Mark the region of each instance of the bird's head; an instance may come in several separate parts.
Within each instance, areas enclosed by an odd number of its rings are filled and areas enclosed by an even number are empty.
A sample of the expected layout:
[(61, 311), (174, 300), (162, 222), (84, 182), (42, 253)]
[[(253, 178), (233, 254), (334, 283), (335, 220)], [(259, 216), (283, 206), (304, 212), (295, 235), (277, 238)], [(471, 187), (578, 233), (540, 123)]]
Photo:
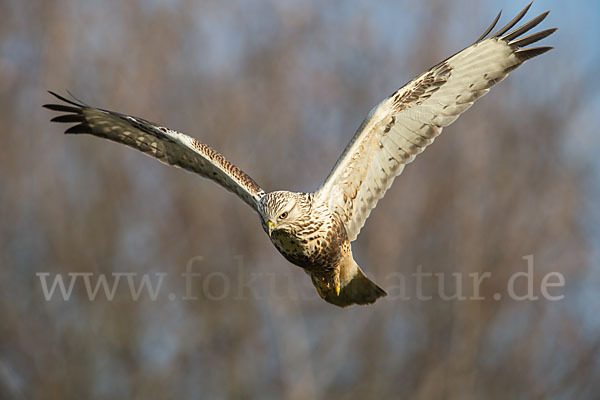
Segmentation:
[(298, 219), (307, 212), (305, 203), (303, 200), (306, 194), (286, 191), (274, 191), (263, 196), (260, 203), (261, 208), (262, 226), (266, 233), (270, 236), (275, 230), (282, 230), (291, 233)]

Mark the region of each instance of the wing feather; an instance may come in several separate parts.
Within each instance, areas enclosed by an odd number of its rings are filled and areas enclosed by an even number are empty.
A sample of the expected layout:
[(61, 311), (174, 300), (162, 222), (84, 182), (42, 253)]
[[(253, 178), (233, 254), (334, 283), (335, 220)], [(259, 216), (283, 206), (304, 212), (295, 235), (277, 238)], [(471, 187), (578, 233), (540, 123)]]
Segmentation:
[(356, 238), (371, 211), (390, 186), (397, 175), (441, 133), (442, 129), (452, 123), (478, 99), (489, 91), (491, 87), (502, 80), (512, 71), (529, 59), (548, 51), (552, 47), (521, 48), (551, 35), (557, 29), (549, 29), (521, 37), (544, 20), (548, 11), (508, 33), (524, 16), (530, 8), (530, 4), (510, 22), (489, 38), (485, 39), (498, 21), (500, 14), (486, 31), (475, 43), (433, 67), (394, 93), (375, 107), (363, 122), (317, 193), (344, 220), (350, 241)]
[(53, 122), (77, 124), (65, 130), (65, 134), (89, 134), (121, 143), (138, 150), (166, 164), (182, 168), (214, 181), (226, 189), (236, 194), (258, 213), (258, 204), (264, 192), (256, 182), (215, 150), (193, 138), (150, 122), (143, 119), (89, 106), (72, 101), (52, 92), (48, 92), (66, 104), (47, 104), (43, 106), (54, 111), (65, 113), (53, 118)]

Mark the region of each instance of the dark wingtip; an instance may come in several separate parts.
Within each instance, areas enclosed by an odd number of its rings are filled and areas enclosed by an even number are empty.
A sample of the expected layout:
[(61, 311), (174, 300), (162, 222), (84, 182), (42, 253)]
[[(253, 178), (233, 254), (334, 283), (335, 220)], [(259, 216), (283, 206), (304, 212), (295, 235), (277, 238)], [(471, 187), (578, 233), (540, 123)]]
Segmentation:
[[(78, 107), (82, 107), (86, 105), (82, 102), (78, 103), (64, 97), (48, 89), (48, 93), (60, 100), (67, 103)], [(76, 101), (80, 101), (74, 96), (67, 90), (67, 91)], [(45, 104), (44, 107), (46, 106)]]
[(63, 133), (68, 134), (88, 133), (90, 133), (90, 126), (84, 123), (80, 123), (80, 124), (70, 127)]
[(84, 120), (82, 115), (78, 113), (74, 114), (65, 114), (57, 116), (51, 119), (51, 122), (64, 123), (74, 123), (81, 122)]
[(523, 49), (521, 49), (515, 52), (515, 53), (520, 59), (524, 61), (540, 55), (554, 49), (555, 48), (550, 46), (547, 46), (543, 47), (538, 47)]
[[(48, 89), (48, 93), (56, 98), (61, 101), (70, 105), (62, 104), (45, 104), (41, 106), (45, 108), (54, 111), (70, 113), (79, 113), (82, 105), (74, 102)], [(55, 122), (60, 122), (59, 120)]]
[(90, 107), (89, 105), (74, 95), (71, 91), (67, 89), (67, 93), (75, 100), (80, 103), (80, 105), (88, 107)]
[(41, 107), (66, 114), (61, 114), (52, 118), (50, 122), (65, 123), (76, 123), (77, 125), (70, 127), (64, 132), (65, 134), (84, 133), (90, 133), (90, 126), (85, 121), (81, 108), (86, 106), (79, 104), (60, 95), (55, 92), (48, 90), (48, 93), (63, 103), (59, 104), (45, 104)]
[(505, 35), (500, 38), (506, 41), (510, 41), (514, 39), (534, 28), (546, 18), (550, 11), (546, 11), (522, 26)]
[(478, 43), (484, 39), (493, 29), (496, 25), (500, 18), (502, 13), (502, 9), (501, 9), (496, 17), (490, 25), (486, 30), (474, 43)]
[(79, 107), (74, 107), (61, 104), (45, 104), (41, 106), (52, 111), (64, 112), (73, 113), (79, 113), (80, 109)]
[(521, 20), (528, 11), (533, 3), (533, 1), (530, 3), (516, 16), (506, 25), (493, 35), (492, 37), (499, 37), (505, 33), (509, 30)]
[(511, 41), (508, 45), (519, 47), (523, 47), (536, 42), (545, 38), (553, 33), (559, 29), (557, 28), (550, 28), (552, 29), (547, 29), (543, 31), (537, 32), (522, 38)]

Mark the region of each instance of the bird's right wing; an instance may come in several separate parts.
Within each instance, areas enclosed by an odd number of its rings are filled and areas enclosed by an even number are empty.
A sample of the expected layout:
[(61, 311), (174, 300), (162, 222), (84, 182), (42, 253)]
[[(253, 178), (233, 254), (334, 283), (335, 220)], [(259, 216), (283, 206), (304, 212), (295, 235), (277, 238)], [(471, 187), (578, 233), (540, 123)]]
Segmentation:
[(491, 37), (485, 39), (497, 21), (500, 15), (482, 36), (472, 45), (430, 69), (391, 95), (371, 111), (346, 148), (317, 194), (344, 220), (348, 236), (351, 241), (356, 238), (370, 213), (402, 170), (440, 134), (443, 128), (453, 122), (479, 98), (488, 92), (490, 88), (527, 60), (548, 51), (551, 47), (522, 48), (552, 34), (557, 29), (550, 29), (520, 37), (545, 19), (548, 12), (542, 14), (515, 30), (508, 32), (525, 14), (531, 5), (530, 3), (520, 14)]
[(55, 93), (49, 92), (54, 96), (68, 104), (45, 104), (44, 108), (64, 113), (52, 119), (53, 122), (73, 123), (77, 124), (66, 130), (66, 134), (90, 134), (124, 144), (138, 150), (166, 164), (182, 168), (214, 181), (226, 189), (236, 194), (258, 213), (258, 204), (264, 192), (256, 182), (215, 150), (191, 137), (147, 121), (143, 119), (92, 107), (69, 100)]

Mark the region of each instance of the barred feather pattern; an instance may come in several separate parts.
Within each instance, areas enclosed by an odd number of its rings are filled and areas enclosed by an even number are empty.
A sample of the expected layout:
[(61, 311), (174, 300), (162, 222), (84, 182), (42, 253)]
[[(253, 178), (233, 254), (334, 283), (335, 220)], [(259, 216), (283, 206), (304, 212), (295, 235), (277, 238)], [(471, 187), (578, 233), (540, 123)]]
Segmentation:
[(451, 124), (479, 98), (488, 92), (492, 86), (504, 79), (508, 74), (529, 59), (549, 51), (551, 47), (522, 48), (552, 34), (557, 29), (548, 29), (522, 37), (521, 36), (539, 24), (549, 13), (544, 13), (518, 28), (507, 32), (521, 20), (531, 5), (530, 4), (504, 27), (489, 38), (484, 39), (493, 29), (500, 16), (496, 17), (493, 23), (475, 43), (433, 67), (413, 80), (376, 106), (368, 115), (346, 148), (316, 195), (341, 217), (345, 224), (349, 240), (355, 240), (372, 210), (407, 164), (432, 143), (445, 127)]
[(254, 180), (210, 147), (186, 135), (139, 118), (93, 107), (51, 93), (63, 103), (44, 105), (48, 109), (62, 113), (51, 121), (76, 124), (66, 130), (66, 134), (90, 134), (124, 144), (170, 165), (177, 166), (210, 179), (236, 194), (259, 214), (263, 228), (279, 252), (289, 261), (303, 268), (309, 275), (320, 296), (326, 301), (341, 307), (353, 304), (369, 304), (386, 295), (385, 291), (368, 279), (353, 258), (350, 243), (355, 240), (371, 211), (393, 182), (394, 178), (450, 124), (493, 86), (529, 59), (547, 52), (551, 47), (523, 48), (552, 34), (557, 29), (549, 29), (523, 36), (542, 21), (549, 13), (544, 13), (518, 28), (513, 29), (529, 9), (530, 4), (503, 28), (487, 39), (501, 14), (475, 43), (433, 67), (398, 90), (371, 110), (346, 148), (320, 189), (314, 193), (298, 193), (286, 191), (264, 192)]
[(89, 134), (110, 140), (138, 150), (168, 165), (179, 167), (214, 181), (226, 189), (238, 195), (241, 199), (258, 212), (258, 203), (265, 192), (261, 188), (254, 180), (216, 151), (207, 145), (191, 137), (143, 119), (93, 107), (67, 99), (55, 93), (49, 92), (65, 104), (45, 104), (45, 108), (64, 113), (52, 119), (53, 122), (72, 123), (77, 123), (65, 131), (66, 134)]

